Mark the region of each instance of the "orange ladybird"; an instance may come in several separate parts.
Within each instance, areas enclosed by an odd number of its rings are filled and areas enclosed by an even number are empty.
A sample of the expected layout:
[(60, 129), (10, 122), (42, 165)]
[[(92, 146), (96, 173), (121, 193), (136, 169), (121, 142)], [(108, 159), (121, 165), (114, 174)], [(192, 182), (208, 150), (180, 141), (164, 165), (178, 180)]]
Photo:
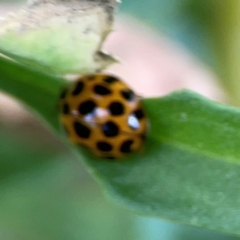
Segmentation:
[(60, 120), (66, 131), (70, 140), (72, 143), (84, 146), (91, 150), (97, 156), (110, 159), (120, 158), (130, 153), (141, 149), (144, 143), (146, 135), (148, 122), (142, 105), (138, 96), (121, 80), (115, 76), (104, 74), (95, 74), (93, 75), (86, 75), (79, 78), (75, 81), (66, 89), (62, 93), (60, 103), (61, 109)]

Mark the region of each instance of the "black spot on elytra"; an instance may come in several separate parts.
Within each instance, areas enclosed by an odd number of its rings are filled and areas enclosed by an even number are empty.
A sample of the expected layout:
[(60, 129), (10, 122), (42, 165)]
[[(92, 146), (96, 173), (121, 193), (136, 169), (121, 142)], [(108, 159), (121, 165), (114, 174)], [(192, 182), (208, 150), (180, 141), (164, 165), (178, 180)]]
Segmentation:
[(63, 109), (62, 107), (63, 114), (69, 114), (70, 108), (69, 110), (69, 105), (66, 103), (64, 103), (63, 105)]
[(134, 100), (135, 96), (134, 92), (132, 90), (128, 89), (123, 89), (125, 90), (121, 90), (121, 94), (127, 101), (131, 101)]
[(111, 84), (118, 81), (118, 79), (112, 76), (106, 76), (104, 80), (104, 82), (109, 83), (107, 84)]
[(106, 87), (98, 84), (94, 86), (94, 89), (93, 89), (96, 94), (101, 95), (107, 95), (111, 93), (111, 90), (110, 90)]
[(127, 153), (131, 152), (131, 145), (133, 144), (133, 140), (127, 140), (123, 142), (120, 148), (120, 151), (123, 153)]
[(73, 91), (72, 90), (72, 95), (77, 96), (75, 95), (79, 95), (82, 91), (84, 87), (84, 83), (82, 81), (78, 81)]
[(133, 113), (136, 117), (137, 119), (142, 120), (140, 119), (144, 118), (144, 113), (142, 109), (139, 109), (133, 112)]
[(117, 136), (119, 132), (119, 128), (118, 127), (114, 122), (110, 121), (109, 121), (105, 123), (102, 128), (104, 135), (108, 137), (113, 137)]
[(87, 101), (81, 103), (78, 108), (80, 114), (85, 115), (93, 112), (96, 107), (96, 106), (95, 102), (91, 100), (87, 100)]
[(108, 143), (103, 141), (99, 141), (98, 143), (97, 141), (97, 147), (100, 151), (107, 152), (111, 151), (112, 150), (112, 146)]
[(116, 116), (122, 115), (124, 112), (124, 107), (122, 103), (118, 102), (113, 102), (108, 106), (110, 107), (108, 107), (111, 114), (111, 115)]
[(78, 122), (74, 122), (74, 129), (77, 135), (81, 138), (88, 139), (90, 137), (91, 131), (88, 127)]

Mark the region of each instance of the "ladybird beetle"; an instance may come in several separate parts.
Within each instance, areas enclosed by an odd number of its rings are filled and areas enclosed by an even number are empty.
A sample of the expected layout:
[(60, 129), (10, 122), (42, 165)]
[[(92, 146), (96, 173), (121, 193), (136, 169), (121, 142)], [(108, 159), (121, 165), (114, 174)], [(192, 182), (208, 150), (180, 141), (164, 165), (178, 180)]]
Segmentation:
[(97, 156), (110, 159), (120, 158), (130, 153), (141, 149), (145, 140), (148, 122), (139, 97), (120, 79), (112, 75), (106, 74), (94, 74), (80, 77), (75, 81), (66, 89), (61, 94), (60, 106), (61, 110), (60, 119), (61, 123), (66, 131), (71, 142), (88, 148)]

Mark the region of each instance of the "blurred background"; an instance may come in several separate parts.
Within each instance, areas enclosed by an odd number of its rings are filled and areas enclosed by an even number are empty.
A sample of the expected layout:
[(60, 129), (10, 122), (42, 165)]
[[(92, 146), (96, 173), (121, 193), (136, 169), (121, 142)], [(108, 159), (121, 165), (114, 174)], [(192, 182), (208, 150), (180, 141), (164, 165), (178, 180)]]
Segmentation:
[[(129, 240), (179, 240), (192, 239), (197, 240), (220, 239), (238, 239), (237, 237), (224, 235), (202, 229), (179, 225), (152, 218), (137, 215), (117, 205), (105, 196), (102, 189), (89, 174), (81, 162), (32, 114), (15, 100), (0, 93), (0, 240), (7, 240), (90, 240), (122, 239)], [(207, 1), (197, 0), (150, 0), (146, 1), (124, 0), (116, 19), (115, 30), (105, 44), (105, 49), (120, 57), (122, 63), (113, 66), (108, 70), (122, 76), (141, 95), (146, 97), (155, 96), (161, 96), (178, 89), (186, 88), (197, 92), (211, 99), (233, 105), (238, 106), (240, 98), (239, 92), (240, 86), (239, 80), (240, 71), (238, 58), (240, 31), (240, 0), (211, 0)], [(0, 0), (0, 17), (4, 17), (8, 12), (19, 9), (25, 1), (6, 1)]]

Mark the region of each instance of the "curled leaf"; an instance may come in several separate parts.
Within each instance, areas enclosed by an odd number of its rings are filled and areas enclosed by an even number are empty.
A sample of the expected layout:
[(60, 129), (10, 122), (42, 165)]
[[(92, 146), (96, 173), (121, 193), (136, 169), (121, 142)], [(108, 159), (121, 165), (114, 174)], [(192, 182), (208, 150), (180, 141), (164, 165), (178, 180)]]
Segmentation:
[(102, 1), (87, 1), (83, 0), (79, 1), (75, 0), (65, 1), (51, 0), (45, 1), (39, 0), (29, 1), (28, 5), (17, 12), (10, 14), (0, 22), (1, 26), (0, 31), (0, 51), (18, 61), (33, 67), (57, 74), (81, 73), (94, 72), (105, 68), (109, 65), (115, 62), (114, 57), (106, 53), (102, 49), (102, 45), (107, 36), (112, 29), (114, 11), (118, 4), (116, 0)]

